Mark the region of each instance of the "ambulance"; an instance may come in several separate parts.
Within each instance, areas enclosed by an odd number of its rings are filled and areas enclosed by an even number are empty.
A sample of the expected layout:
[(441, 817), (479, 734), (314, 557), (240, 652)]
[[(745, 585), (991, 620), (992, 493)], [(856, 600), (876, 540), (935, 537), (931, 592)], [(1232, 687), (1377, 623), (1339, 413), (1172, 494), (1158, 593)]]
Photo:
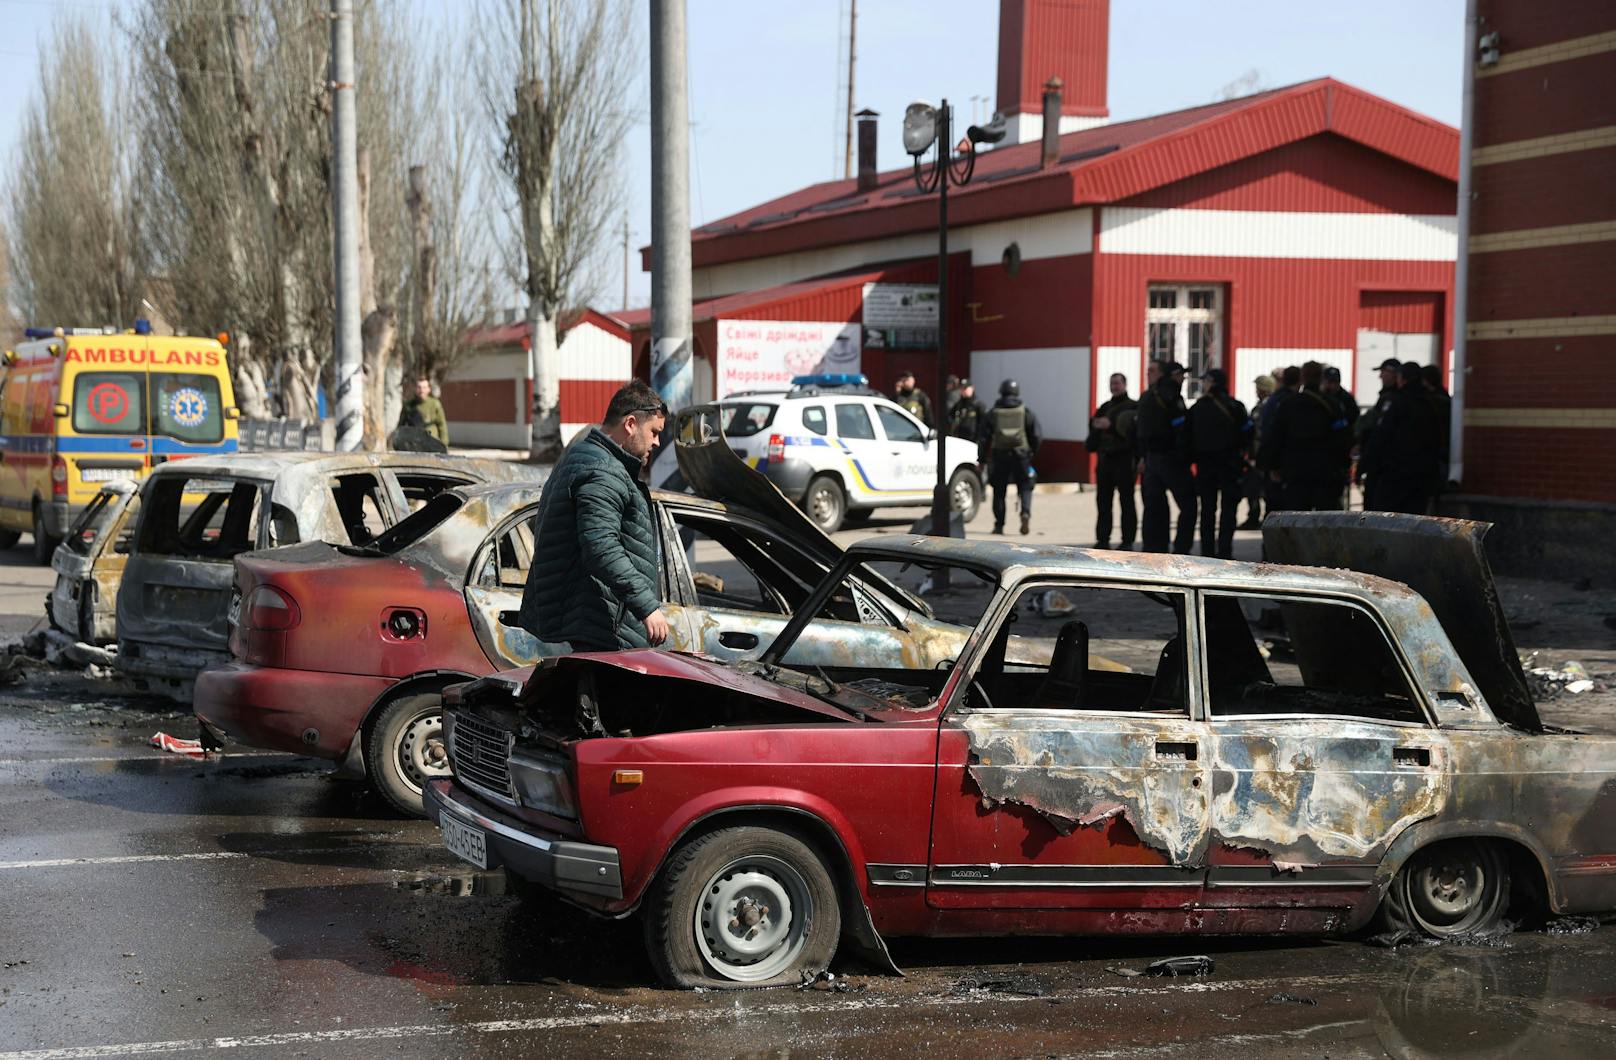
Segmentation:
[(222, 339), (153, 335), (144, 320), (132, 331), (75, 328), (27, 329), (27, 341), (4, 353), (0, 369), (0, 547), (14, 547), (24, 532), (32, 535), (34, 560), (48, 565), (58, 542), (104, 482), (120, 478), (140, 479), (165, 461), (238, 451), (238, 417)]

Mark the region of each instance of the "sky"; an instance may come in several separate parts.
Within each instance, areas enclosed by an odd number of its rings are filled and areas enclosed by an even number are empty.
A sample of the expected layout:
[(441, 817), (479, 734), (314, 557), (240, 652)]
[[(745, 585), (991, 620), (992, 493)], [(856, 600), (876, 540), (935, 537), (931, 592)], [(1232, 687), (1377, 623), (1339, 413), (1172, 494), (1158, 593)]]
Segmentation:
[[(1251, 92), (1329, 75), (1454, 126), (1459, 123), (1464, 0), (1112, 0), (1108, 92), (1112, 120), (1120, 121), (1211, 102), (1236, 82)], [(697, 226), (805, 185), (842, 176), (842, 145), (836, 130), (845, 99), (838, 59), (849, 0), (688, 0), (692, 225)], [(898, 120), (910, 100), (949, 98), (959, 118), (986, 118), (994, 103), (998, 3), (992, 0), (864, 0), (859, 4), (855, 109), (872, 108), (881, 114), (878, 153), (882, 169), (902, 162)], [(0, 0), (0, 164), (8, 165), (26, 99), (37, 72), (31, 60), (57, 9), (111, 17), (127, 0)], [(650, 240), (649, 95), (644, 76), (633, 88), (636, 118), (627, 148), (632, 254), (630, 304), (643, 305), (649, 300), (649, 275), (641, 271), (637, 249)], [(409, 5), (429, 23), (452, 29), (469, 24), (472, 0), (376, 0)], [(597, 305), (613, 309), (621, 300), (620, 249)], [(647, 0), (633, 0), (638, 39), (627, 44), (647, 55)]]

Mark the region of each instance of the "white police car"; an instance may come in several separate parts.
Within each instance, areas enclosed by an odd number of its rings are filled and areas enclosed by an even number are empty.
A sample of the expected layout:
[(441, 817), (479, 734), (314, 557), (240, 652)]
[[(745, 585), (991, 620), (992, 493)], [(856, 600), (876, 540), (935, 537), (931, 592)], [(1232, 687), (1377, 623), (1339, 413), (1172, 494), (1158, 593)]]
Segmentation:
[[(902, 408), (870, 388), (864, 375), (822, 375), (794, 377), (790, 390), (735, 393), (719, 401), (723, 431), (734, 452), (769, 479), (826, 533), (837, 530), (848, 516), (857, 517), (879, 507), (930, 505), (936, 478), (938, 442), (931, 431)], [(967, 521), (973, 518), (985, 494), (977, 468), (978, 448), (974, 440), (944, 438), (952, 505)]]

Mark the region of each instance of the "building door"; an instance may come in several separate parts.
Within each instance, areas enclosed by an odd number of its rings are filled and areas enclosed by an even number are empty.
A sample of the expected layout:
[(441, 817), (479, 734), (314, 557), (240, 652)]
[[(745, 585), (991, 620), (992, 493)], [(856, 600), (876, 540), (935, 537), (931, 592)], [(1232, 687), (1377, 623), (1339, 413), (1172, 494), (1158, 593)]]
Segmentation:
[(1222, 367), (1222, 299), (1220, 286), (1208, 284), (1152, 284), (1147, 289), (1146, 350), (1149, 360), (1176, 360), (1186, 367), (1185, 398), (1190, 400), (1199, 395), (1202, 388), (1200, 378), (1208, 368)]

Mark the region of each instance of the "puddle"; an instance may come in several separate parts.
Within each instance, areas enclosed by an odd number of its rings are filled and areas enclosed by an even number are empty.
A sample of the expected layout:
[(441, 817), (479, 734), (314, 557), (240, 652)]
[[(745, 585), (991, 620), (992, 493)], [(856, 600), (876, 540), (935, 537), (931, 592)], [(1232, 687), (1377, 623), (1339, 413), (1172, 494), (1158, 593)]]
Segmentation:
[(414, 894), (457, 897), (500, 897), (513, 894), (508, 885), (508, 879), (503, 871), (492, 871), (487, 873), (441, 874), (427, 875), (396, 882), (395, 886), (400, 890)]

